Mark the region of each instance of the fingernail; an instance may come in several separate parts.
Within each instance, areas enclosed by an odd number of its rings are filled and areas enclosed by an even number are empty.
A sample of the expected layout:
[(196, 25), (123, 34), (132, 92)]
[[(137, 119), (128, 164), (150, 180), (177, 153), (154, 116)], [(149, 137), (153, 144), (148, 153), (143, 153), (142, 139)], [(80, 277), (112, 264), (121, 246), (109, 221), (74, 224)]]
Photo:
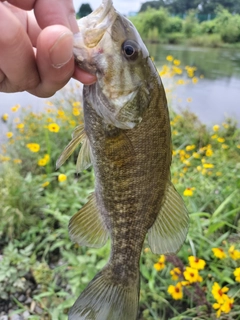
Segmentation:
[(71, 33), (66, 32), (61, 35), (50, 49), (49, 51), (50, 57), (52, 64), (52, 66), (56, 68), (60, 68), (67, 64), (71, 59), (73, 55), (73, 37), (72, 33)]

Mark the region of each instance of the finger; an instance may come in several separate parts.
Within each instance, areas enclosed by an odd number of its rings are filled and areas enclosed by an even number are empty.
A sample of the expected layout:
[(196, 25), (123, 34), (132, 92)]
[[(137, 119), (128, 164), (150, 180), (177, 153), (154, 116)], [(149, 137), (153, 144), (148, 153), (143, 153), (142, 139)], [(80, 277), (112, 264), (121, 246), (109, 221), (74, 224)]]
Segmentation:
[(73, 79), (74, 78), (79, 81), (86, 85), (90, 85), (96, 82), (97, 80), (96, 76), (89, 73), (81, 69), (77, 66), (75, 66), (75, 70), (73, 75)]
[(36, 56), (39, 74), (41, 80), (38, 86), (34, 89), (28, 91), (33, 94), (42, 97), (47, 97), (51, 96), (68, 82), (72, 75), (74, 71), (73, 44), (73, 36), (70, 30), (63, 26), (56, 25), (45, 28), (40, 34), (37, 41), (37, 56)]
[(59, 24), (63, 25), (69, 28), (73, 33), (78, 32), (78, 28), (75, 15), (75, 12), (72, 0), (25, 0), (24, 1), (20, 0), (8, 0), (8, 2), (20, 8), (25, 10), (29, 10), (33, 9), (40, 27), (43, 28), (50, 25)]
[(31, 41), (33, 46), (37, 46), (36, 45), (37, 38), (41, 31), (41, 29), (38, 24), (33, 11), (28, 11), (28, 12), (17, 7), (6, 2), (2, 3), (7, 9), (11, 11), (15, 17), (19, 20), (22, 25), (22, 26), (28, 35)]
[(39, 81), (39, 78), (36, 66), (34, 53), (32, 47), (30, 40), (20, 22), (1, 2), (0, 5), (0, 31), (1, 29), (0, 38), (0, 67), (1, 73), (5, 75), (0, 84), (0, 91), (5, 92), (9, 92), (22, 91), (37, 85)]

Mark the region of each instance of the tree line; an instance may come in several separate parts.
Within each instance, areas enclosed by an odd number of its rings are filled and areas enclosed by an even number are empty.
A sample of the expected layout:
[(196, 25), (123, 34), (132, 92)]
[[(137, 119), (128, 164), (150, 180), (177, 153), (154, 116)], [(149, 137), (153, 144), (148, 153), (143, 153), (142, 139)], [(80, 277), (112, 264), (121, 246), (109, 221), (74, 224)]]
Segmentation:
[(178, 15), (179, 14), (184, 14), (190, 10), (194, 9), (198, 11), (198, 13), (205, 14), (214, 14), (216, 9), (219, 5), (226, 9), (231, 13), (240, 13), (240, 0), (160, 0), (156, 1), (148, 1), (141, 4), (140, 12), (146, 11), (148, 7), (156, 9), (165, 8), (172, 14)]

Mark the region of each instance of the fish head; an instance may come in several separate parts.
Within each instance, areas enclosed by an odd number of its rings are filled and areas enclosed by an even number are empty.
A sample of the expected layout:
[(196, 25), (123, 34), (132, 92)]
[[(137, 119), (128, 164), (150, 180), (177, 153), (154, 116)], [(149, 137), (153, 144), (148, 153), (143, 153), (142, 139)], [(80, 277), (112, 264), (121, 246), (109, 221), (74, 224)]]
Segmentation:
[(94, 107), (99, 114), (109, 123), (124, 129), (129, 129), (133, 127), (142, 120), (142, 114), (149, 102), (149, 76), (152, 71), (151, 60), (147, 49), (136, 29), (130, 21), (115, 10), (111, 0), (103, 0), (102, 5), (88, 16), (81, 19), (78, 22), (80, 32), (75, 35), (74, 48), (74, 53), (77, 64), (84, 70), (96, 75), (97, 79), (98, 95), (102, 96), (100, 106), (98, 102)]

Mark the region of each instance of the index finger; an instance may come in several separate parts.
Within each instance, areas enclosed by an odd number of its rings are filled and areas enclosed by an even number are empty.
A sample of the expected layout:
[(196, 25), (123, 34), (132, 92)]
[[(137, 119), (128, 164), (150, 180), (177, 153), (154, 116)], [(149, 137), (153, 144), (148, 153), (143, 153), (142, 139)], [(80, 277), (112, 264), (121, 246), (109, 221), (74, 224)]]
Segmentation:
[(48, 26), (58, 24), (63, 25), (67, 27), (74, 33), (78, 32), (78, 26), (76, 21), (75, 12), (72, 0), (51, 0), (51, 2), (48, 0), (10, 0), (6, 1), (13, 5), (25, 10), (30, 10), (34, 9), (34, 13), (41, 28), (44, 28)]

